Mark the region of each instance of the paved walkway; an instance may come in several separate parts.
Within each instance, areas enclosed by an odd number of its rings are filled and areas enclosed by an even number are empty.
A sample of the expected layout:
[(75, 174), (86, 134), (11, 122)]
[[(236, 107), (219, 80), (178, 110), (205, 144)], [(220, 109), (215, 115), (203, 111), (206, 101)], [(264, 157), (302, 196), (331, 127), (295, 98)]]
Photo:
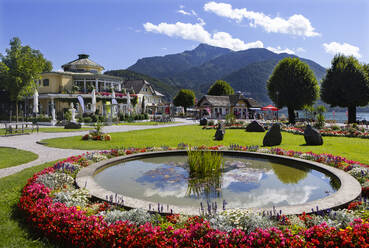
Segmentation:
[[(38, 159), (35, 160), (28, 163), (8, 168), (0, 169), (0, 178), (8, 176), (19, 172), (25, 169), (48, 162), (68, 157), (75, 155), (79, 155), (88, 151), (86, 150), (62, 149), (49, 147), (35, 143), (45, 139), (62, 137), (77, 136), (81, 136), (84, 134), (88, 133), (88, 131), (82, 131), (80, 132), (51, 133), (35, 133), (28, 135), (24, 135), (5, 137), (0, 137), (0, 147), (11, 147), (24, 150), (30, 151), (39, 155)], [(194, 124), (194, 120), (177, 119), (182, 123), (169, 124), (165, 125), (147, 126), (141, 125), (143, 126), (122, 125), (106, 126), (102, 130), (107, 133), (118, 132), (126, 132), (136, 130), (159, 128), (174, 126), (189, 125)]]

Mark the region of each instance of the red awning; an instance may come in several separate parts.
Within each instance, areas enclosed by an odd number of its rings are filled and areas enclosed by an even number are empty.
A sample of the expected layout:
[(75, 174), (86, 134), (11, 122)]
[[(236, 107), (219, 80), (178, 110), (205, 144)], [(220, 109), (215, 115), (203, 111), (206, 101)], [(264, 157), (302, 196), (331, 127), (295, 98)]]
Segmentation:
[(276, 111), (280, 110), (276, 107), (271, 105), (267, 105), (269, 106), (262, 107), (261, 110), (266, 111), (270, 110), (272, 111)]

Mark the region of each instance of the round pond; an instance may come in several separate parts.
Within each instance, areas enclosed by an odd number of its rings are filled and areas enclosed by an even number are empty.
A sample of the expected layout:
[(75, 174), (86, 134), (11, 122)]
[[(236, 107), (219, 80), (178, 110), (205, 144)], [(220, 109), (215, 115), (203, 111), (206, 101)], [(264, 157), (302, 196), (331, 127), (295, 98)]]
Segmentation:
[(313, 169), (299, 165), (282, 164), (274, 160), (262, 158), (251, 158), (242, 156), (224, 155), (224, 169), (221, 176), (212, 176), (201, 180), (190, 178), (186, 155), (171, 155), (167, 156), (138, 158), (137, 160), (124, 161), (102, 169), (94, 175), (94, 179), (98, 185), (107, 190), (126, 196), (150, 202), (159, 202), (163, 204), (175, 205), (181, 207), (199, 207), (201, 202), (212, 201), (222, 205), (225, 199), (227, 208), (260, 208), (297, 205), (327, 197), (337, 191), (340, 186), (340, 182), (337, 178)]

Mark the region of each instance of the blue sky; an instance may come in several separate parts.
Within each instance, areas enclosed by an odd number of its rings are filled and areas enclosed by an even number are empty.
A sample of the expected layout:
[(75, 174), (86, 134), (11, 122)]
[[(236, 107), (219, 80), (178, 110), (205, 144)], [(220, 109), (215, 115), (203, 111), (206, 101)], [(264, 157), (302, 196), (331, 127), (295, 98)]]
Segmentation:
[(335, 53), (354, 54), (361, 62), (369, 63), (369, 1), (365, 0), (346, 1), (342, 0), (248, 0), (233, 1), (167, 0), (129, 0), (125, 1), (109, 0), (0, 0), (0, 52), (4, 53), (9, 44), (10, 39), (15, 36), (19, 37), (23, 43), (41, 51), (47, 59), (52, 60), (55, 71), (59, 69), (61, 65), (76, 58), (79, 53), (91, 54), (91, 59), (101, 64), (107, 69), (122, 69), (134, 64), (138, 58), (176, 53), (192, 49), (201, 43), (225, 47), (235, 50), (241, 50), (253, 47), (263, 47), (277, 52), (288, 51), (302, 57), (314, 60), (327, 68)]

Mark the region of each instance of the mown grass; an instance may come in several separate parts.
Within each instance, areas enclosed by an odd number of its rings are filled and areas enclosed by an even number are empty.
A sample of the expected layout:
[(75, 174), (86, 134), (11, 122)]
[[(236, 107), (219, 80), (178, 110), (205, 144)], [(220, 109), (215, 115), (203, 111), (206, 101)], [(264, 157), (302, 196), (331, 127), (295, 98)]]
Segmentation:
[(54, 164), (56, 161), (29, 168), (24, 170), (16, 174), (0, 179), (0, 247), (8, 248), (15, 247), (27, 247), (31, 248), (48, 247), (56, 247), (46, 240), (38, 236), (31, 231), (25, 223), (23, 217), (18, 211), (17, 204), (21, 195), (21, 191), (27, 182), (28, 179), (35, 173)]
[(29, 162), (37, 159), (38, 155), (29, 151), (22, 150), (13, 148), (4, 147), (0, 147), (0, 169), (15, 166)]
[[(51, 147), (92, 150), (100, 150), (125, 147), (137, 147), (160, 146), (166, 145), (169, 146), (176, 146), (180, 143), (190, 144), (193, 146), (205, 145), (210, 146), (223, 144), (222, 145), (238, 144), (243, 145), (257, 145), (261, 146), (265, 133), (250, 133), (243, 130), (227, 130), (223, 141), (218, 141), (212, 140), (216, 130), (204, 130), (199, 126), (179, 126), (175, 127), (170, 127), (155, 129), (150, 129), (117, 133), (111, 133), (112, 141), (83, 141), (80, 136), (61, 138), (49, 139), (41, 141)], [(279, 147), (288, 150), (302, 151), (306, 152), (311, 151), (315, 153), (328, 153), (343, 156), (349, 159), (359, 161), (363, 163), (369, 164), (369, 139), (352, 138), (342, 137), (323, 137), (325, 143), (321, 146), (305, 146), (304, 136), (282, 132), (282, 143)]]

